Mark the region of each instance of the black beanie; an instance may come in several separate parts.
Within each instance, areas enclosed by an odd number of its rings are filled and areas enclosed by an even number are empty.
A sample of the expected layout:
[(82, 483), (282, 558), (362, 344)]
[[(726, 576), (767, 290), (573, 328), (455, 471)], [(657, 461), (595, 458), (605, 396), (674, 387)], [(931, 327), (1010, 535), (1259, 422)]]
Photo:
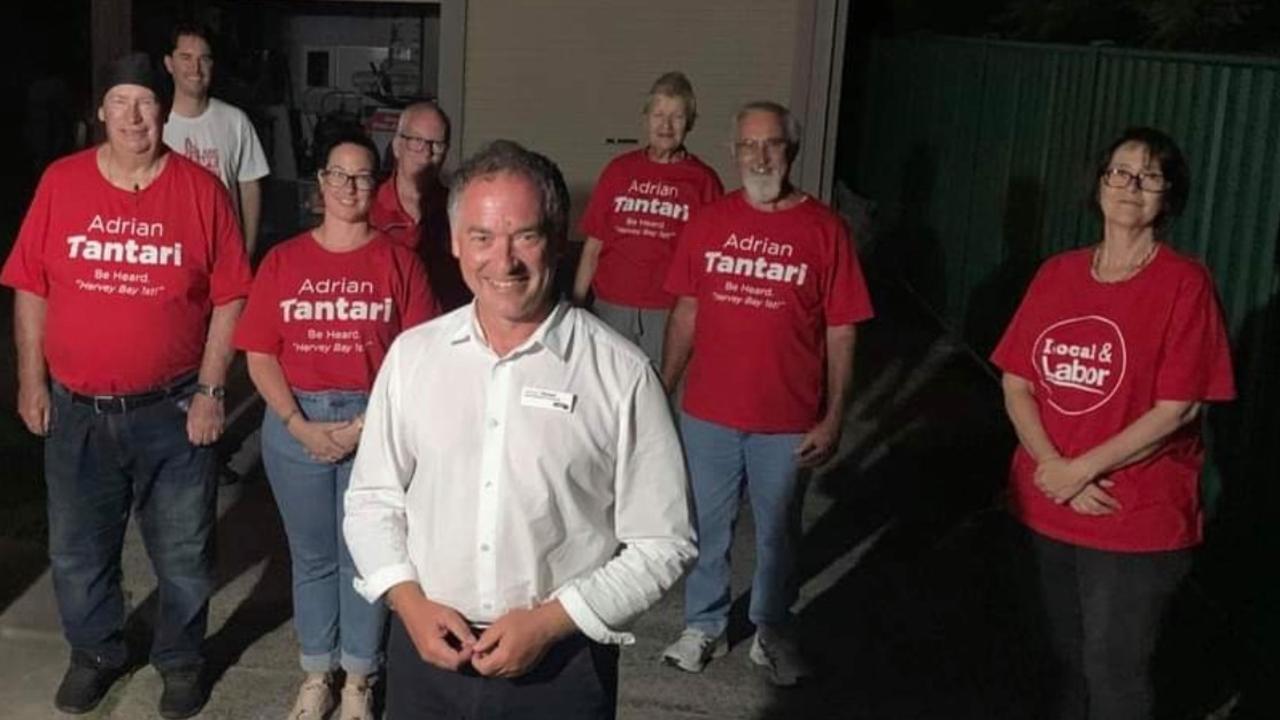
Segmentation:
[(160, 102), (167, 106), (169, 102), (169, 81), (158, 72), (147, 54), (140, 52), (133, 52), (117, 58), (108, 64), (103, 75), (102, 93), (104, 97), (109, 90), (117, 85), (130, 84), (146, 87), (152, 91)]

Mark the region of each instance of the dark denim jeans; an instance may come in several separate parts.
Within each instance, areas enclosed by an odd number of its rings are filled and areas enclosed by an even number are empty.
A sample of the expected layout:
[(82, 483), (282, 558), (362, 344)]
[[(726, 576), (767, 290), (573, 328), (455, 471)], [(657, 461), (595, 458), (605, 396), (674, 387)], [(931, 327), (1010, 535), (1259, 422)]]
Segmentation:
[(1068, 544), (1028, 531), (1037, 565), (1041, 607), (1054, 655), (1056, 682), (1043, 717), (1059, 720), (1147, 720), (1153, 717), (1155, 703), (1151, 677), (1151, 660), (1162, 631), (1165, 610), (1190, 568), (1193, 556), (1191, 549), (1160, 552), (1110, 552)]
[(144, 543), (158, 581), (158, 606), (150, 661), (161, 672), (200, 665), (209, 601), (213, 586), (214, 525), (216, 514), (216, 460), (212, 449), (192, 446), (185, 431), (190, 392), (121, 414), (102, 414), (89, 406), (73, 403), (66, 389), (55, 383), (52, 390), (51, 429), (44, 448), (48, 497), (49, 549), (56, 598), (66, 637), (78, 662), (106, 667), (122, 667), (128, 659), (123, 634), (125, 611), (121, 583), (121, 552), (130, 512), (136, 512)]

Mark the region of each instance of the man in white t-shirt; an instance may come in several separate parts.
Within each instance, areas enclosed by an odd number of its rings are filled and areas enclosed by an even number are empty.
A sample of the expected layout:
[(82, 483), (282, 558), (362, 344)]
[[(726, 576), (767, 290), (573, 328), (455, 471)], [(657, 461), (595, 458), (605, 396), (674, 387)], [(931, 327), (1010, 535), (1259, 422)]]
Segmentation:
[(200, 26), (183, 24), (173, 29), (170, 52), (164, 57), (164, 65), (173, 79), (174, 94), (171, 112), (162, 137), (167, 145), (217, 175), (228, 188), (239, 217), (248, 253), (252, 256), (255, 249), (261, 215), (262, 197), (260, 182), (270, 171), (262, 146), (251, 122), (243, 111), (209, 95), (213, 65), (213, 57), (208, 31)]

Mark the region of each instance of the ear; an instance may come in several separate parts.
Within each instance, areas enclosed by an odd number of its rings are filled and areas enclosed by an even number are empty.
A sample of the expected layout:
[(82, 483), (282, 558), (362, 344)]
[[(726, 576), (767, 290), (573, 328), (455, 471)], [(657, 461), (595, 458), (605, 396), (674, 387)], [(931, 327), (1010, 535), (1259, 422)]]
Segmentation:
[(451, 253), (455, 259), (460, 260), (460, 241), (457, 232), (450, 232), (450, 239)]
[(105, 111), (104, 107), (100, 105), (97, 110), (97, 119), (101, 122), (105, 123)]
[(166, 55), (162, 57), (164, 66), (169, 74), (173, 75), (174, 73), (173, 61), (172, 60), (171, 55)]

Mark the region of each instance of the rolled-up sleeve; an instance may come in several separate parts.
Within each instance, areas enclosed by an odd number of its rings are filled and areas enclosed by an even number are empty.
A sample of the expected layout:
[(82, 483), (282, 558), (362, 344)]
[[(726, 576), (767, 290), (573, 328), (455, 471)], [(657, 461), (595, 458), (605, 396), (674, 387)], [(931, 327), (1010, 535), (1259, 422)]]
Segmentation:
[(406, 492), (416, 467), (412, 450), (406, 443), (405, 418), (397, 410), (397, 389), (402, 383), (401, 342), (392, 345), (375, 381), (365, 415), (364, 426), (349, 485), (344, 498), (345, 515), (343, 532), (357, 571), (354, 588), (371, 603), (398, 583), (419, 580), (407, 551)]
[(580, 630), (598, 643), (629, 644), (635, 640), (625, 629), (669, 590), (697, 555), (692, 528), (687, 474), (667, 399), (655, 372), (646, 363), (621, 404), (615, 468), (615, 532), (623, 549), (603, 566), (562, 586), (554, 593)]

